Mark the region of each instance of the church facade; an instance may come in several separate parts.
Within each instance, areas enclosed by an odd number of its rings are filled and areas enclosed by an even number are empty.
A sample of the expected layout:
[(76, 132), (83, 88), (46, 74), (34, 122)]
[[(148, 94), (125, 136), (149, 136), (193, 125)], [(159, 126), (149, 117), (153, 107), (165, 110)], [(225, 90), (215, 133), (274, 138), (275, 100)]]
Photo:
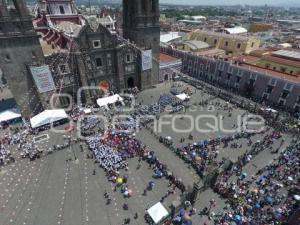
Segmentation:
[[(65, 0), (62, 5), (59, 0), (43, 0), (39, 6), (38, 13), (33, 21), (34, 27), (23, 0), (16, 0), (14, 4), (21, 4), (20, 8), (24, 9), (24, 14), (30, 27), (30, 33), (23, 32), (18, 40), (13, 44), (17, 47), (10, 50), (13, 58), (17, 58), (16, 54), (24, 43), (21, 39), (30, 35), (36, 49), (35, 58), (24, 66), (23, 71), (17, 71), (13, 74), (27, 73), (26, 77), (32, 82), (22, 82), (18, 84), (20, 88), (10, 85), (15, 99), (35, 88), (36, 104), (41, 103), (40, 111), (48, 107), (52, 94), (62, 94), (58, 101), (62, 107), (70, 104), (70, 95), (73, 102), (78, 100), (78, 90), (87, 88), (82, 93), (81, 102), (92, 104), (101, 96), (101, 87), (117, 92), (127, 88), (136, 87), (143, 89), (150, 87), (158, 82), (159, 66), (159, 25), (158, 21), (159, 15), (158, 0), (123, 1), (124, 15), (123, 37), (110, 31), (101, 24), (90, 24), (88, 20), (83, 20), (83, 17), (72, 0)], [(48, 65), (55, 86), (54, 90), (40, 95), (35, 85), (29, 67), (35, 65)], [(0, 66), (9, 84), (13, 84), (17, 77), (9, 72), (0, 61)], [(43, 43), (51, 50), (59, 49), (48, 54), (43, 53), (39, 42), (38, 35)], [(4, 0), (0, 0), (1, 15), (1, 22), (5, 11)], [(12, 67), (24, 65), (23, 61), (17, 60), (12, 63)], [(32, 107), (28, 107), (26, 115), (36, 114)], [(136, 3), (142, 9), (147, 11), (132, 10)], [(142, 12), (147, 12), (147, 20), (142, 22)], [(24, 109), (24, 105), (17, 101), (19, 108)], [(139, 23), (133, 23), (132, 18), (139, 19)], [(32, 55), (32, 45), (30, 45), (30, 55)], [(22, 90), (16, 93), (12, 90)], [(64, 26), (69, 29), (63, 30)], [(2, 43), (1, 52), (4, 47)], [(29, 55), (25, 50), (24, 54)], [(23, 86), (28, 87), (26, 90)]]

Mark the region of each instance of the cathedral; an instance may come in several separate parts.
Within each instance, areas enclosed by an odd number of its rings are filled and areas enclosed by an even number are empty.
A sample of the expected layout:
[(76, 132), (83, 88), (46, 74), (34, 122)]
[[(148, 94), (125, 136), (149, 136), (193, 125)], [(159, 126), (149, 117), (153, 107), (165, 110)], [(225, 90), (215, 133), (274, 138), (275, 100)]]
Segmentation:
[[(119, 92), (127, 88), (136, 87), (143, 89), (149, 88), (158, 83), (159, 69), (159, 39), (160, 35), (159, 18), (159, 0), (123, 0), (123, 26), (121, 32), (112, 32), (100, 23), (92, 23), (85, 18), (72, 0), (38, 0), (37, 9), (33, 21), (23, 0), (13, 0), (13, 7), (7, 7), (4, 0), (0, 0), (0, 46), (1, 52), (0, 57), (0, 67), (19, 107), (25, 116), (30, 116), (50, 107), (54, 96), (56, 96), (60, 107), (66, 106), (72, 101), (78, 101), (78, 91), (82, 90), (80, 97), (81, 102), (92, 104), (100, 97), (104, 89)], [(15, 20), (19, 22), (10, 22)], [(58, 94), (62, 96), (57, 98)]]

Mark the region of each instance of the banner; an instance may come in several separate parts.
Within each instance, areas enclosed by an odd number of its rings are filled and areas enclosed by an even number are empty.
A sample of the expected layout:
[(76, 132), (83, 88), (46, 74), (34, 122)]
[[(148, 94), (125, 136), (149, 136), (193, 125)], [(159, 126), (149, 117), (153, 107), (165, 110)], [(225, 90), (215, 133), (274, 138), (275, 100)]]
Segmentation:
[(55, 89), (55, 86), (49, 66), (45, 65), (46, 66), (34, 67), (30, 67), (31, 73), (32, 75), (39, 92), (39, 93), (43, 93), (51, 91)]
[(142, 71), (143, 71), (147, 70), (152, 69), (152, 51), (151, 49), (149, 50), (142, 51)]

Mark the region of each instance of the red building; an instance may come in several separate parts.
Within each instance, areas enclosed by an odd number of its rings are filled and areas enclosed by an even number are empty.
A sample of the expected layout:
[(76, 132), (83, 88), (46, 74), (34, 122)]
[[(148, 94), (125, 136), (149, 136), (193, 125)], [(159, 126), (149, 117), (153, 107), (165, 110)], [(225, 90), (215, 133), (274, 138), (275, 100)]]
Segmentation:
[(33, 21), (36, 31), (42, 35), (43, 40), (54, 48), (58, 47), (62, 49), (67, 48), (70, 43), (70, 41), (76, 34), (76, 32), (79, 32), (82, 26), (85, 25), (85, 21), (83, 17), (78, 10), (73, 0), (38, 0), (37, 13), (35, 20)]

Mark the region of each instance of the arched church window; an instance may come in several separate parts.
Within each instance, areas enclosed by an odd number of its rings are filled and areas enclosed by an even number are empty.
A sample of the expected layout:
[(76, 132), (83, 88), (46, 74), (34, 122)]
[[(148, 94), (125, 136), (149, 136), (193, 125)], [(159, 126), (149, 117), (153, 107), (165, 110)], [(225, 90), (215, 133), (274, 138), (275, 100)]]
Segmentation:
[(63, 5), (60, 5), (59, 7), (60, 11), (60, 14), (65, 14), (65, 10)]

